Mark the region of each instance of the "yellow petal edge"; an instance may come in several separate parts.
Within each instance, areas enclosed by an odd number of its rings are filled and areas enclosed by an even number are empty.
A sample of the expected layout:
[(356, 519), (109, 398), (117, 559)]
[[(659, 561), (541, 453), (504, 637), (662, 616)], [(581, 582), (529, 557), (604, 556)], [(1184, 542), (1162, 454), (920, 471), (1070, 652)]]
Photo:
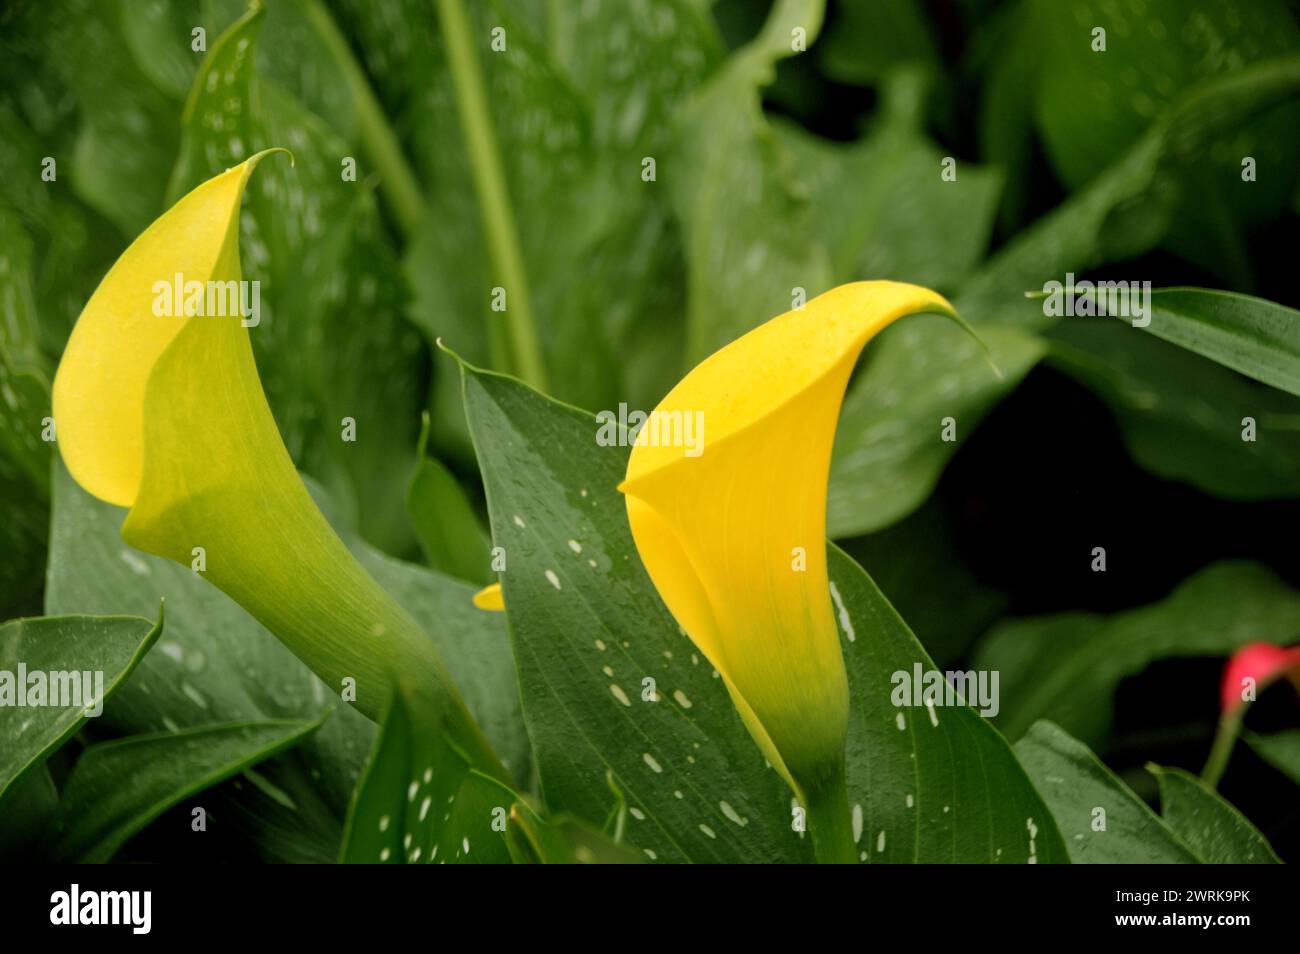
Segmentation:
[(826, 496), (832, 446), (843, 395), (859, 353), (871, 338), (896, 319), (924, 311), (956, 316), (944, 297), (916, 285), (874, 280), (843, 285), (761, 325), (704, 360), (671, 390), (651, 416), (696, 415), (706, 438), (694, 457), (644, 427), (632, 449), (623, 490), (635, 544), (654, 584), (675, 618), (723, 678), (742, 718), (771, 763), (799, 794), (829, 783), (842, 769), (849, 703), (846, 675), (829, 592), (825, 544)]
[(474, 606), (482, 610), (500, 612), (505, 610), (503, 593), (501, 583), (497, 582), (484, 587), (473, 595), (472, 600)]

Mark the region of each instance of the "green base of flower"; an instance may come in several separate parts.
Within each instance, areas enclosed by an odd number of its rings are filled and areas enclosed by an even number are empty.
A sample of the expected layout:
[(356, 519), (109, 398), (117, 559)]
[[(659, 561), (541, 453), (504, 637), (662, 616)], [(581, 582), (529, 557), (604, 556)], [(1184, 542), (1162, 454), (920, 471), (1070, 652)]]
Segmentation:
[(809, 830), (817, 862), (827, 864), (857, 864), (859, 860), (857, 847), (854, 838), (843, 767), (825, 784), (815, 791), (807, 791), (804, 798)]

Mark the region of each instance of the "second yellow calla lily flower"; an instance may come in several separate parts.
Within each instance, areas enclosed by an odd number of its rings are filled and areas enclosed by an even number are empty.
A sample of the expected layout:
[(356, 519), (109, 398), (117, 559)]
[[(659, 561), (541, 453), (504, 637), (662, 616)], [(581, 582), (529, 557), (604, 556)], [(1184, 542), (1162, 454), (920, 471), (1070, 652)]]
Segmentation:
[[(674, 617), (721, 675), (741, 716), (765, 754), (807, 804), (843, 784), (843, 763), (849, 704), (846, 674), (830, 599), (825, 546), (826, 495), (832, 444), (845, 388), (860, 351), (873, 336), (896, 319), (922, 311), (956, 315), (944, 297), (915, 285), (880, 281), (846, 284), (762, 325), (713, 354), (689, 373), (660, 403), (638, 435), (622, 486), (632, 533), (648, 573)], [(663, 439), (680, 414), (706, 425), (707, 443), (689, 450)]]

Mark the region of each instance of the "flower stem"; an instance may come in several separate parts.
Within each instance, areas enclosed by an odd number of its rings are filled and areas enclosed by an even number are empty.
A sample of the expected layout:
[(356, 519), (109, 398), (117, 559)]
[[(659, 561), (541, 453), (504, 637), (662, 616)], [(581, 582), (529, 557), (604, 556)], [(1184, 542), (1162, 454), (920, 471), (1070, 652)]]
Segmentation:
[(546, 376), (532, 311), (524, 262), (487, 101), (484, 81), (463, 0), (438, 0), (438, 12), (475, 188), (479, 203), (489, 252), (495, 271), (507, 293), (506, 320), (509, 353), (512, 367), (508, 369), (539, 390), (546, 389)]
[(1243, 706), (1221, 717), (1207, 761), (1201, 773), (1201, 777), (1205, 784), (1212, 789), (1216, 789), (1219, 782), (1225, 772), (1242, 725), (1241, 711)]
[(359, 131), (366, 152), (379, 174), (381, 182), (380, 194), (384, 196), (388, 208), (405, 239), (413, 239), (426, 203), (417, 178), (407, 162), (397, 138), (349, 45), (328, 11), (319, 0), (306, 0), (304, 7), (306, 16), (342, 74), (353, 97)]
[(858, 864), (858, 850), (854, 839), (843, 766), (838, 771), (828, 782), (817, 789), (806, 791), (804, 799), (809, 829), (817, 862), (825, 864)]

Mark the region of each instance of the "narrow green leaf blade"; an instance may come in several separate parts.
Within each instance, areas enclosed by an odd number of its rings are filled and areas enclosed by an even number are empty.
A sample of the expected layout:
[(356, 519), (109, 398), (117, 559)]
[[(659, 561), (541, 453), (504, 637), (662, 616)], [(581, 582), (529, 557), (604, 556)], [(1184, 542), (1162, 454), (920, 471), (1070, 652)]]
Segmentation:
[(1222, 291), (1194, 288), (1173, 288), (1154, 291), (1151, 295), (1152, 314), (1143, 330), (1273, 387), (1300, 396), (1300, 311), (1259, 298)]

